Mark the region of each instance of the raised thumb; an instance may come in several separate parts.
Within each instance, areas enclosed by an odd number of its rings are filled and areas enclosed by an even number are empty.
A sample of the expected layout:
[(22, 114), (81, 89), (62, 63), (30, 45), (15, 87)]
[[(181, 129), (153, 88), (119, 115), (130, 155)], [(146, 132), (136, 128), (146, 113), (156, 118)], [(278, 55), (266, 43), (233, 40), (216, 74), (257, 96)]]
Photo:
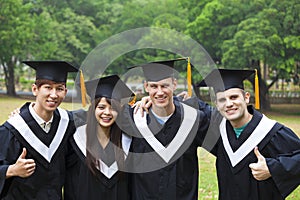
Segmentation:
[(23, 150), (19, 158), (24, 159), (25, 159), (27, 152), (26, 148), (23, 148)]
[(260, 153), (257, 146), (256, 148), (255, 146), (254, 152), (258, 160), (259, 161), (263, 161), (264, 159), (264, 158)]

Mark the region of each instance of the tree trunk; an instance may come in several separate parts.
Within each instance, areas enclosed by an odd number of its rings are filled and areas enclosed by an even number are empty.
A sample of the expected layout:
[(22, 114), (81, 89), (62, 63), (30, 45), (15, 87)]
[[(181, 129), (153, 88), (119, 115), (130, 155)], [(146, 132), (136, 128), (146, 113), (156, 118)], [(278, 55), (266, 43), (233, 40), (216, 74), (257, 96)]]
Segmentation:
[(266, 64), (264, 62), (263, 64), (263, 79), (266, 80), (267, 80), (268, 76), (267, 69), (268, 71), (268, 68)]
[(5, 78), (7, 93), (7, 95), (12, 96), (17, 96), (16, 94), (15, 87), (14, 70), (15, 63), (12, 61), (11, 61), (7, 63), (7, 73), (5, 74)]
[(265, 81), (263, 81), (260, 77), (259, 79), (259, 83), (260, 93), (259, 91), (260, 95), (259, 94), (260, 98), (260, 110), (263, 111), (269, 111), (271, 107), (270, 104), (269, 97), (268, 88)]

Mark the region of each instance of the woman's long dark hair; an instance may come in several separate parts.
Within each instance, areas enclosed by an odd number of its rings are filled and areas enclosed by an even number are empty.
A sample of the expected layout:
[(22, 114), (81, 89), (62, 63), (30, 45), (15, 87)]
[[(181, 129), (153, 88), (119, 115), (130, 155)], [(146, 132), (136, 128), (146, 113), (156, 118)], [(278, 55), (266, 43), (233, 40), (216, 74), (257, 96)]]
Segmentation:
[[(98, 104), (102, 98), (106, 98), (104, 99), (111, 105), (113, 109), (119, 113), (121, 109), (121, 106), (119, 102), (113, 99), (109, 99), (105, 97), (100, 97), (91, 102), (87, 115), (87, 125), (86, 129), (87, 139), (86, 149), (87, 153), (86, 158), (87, 165), (88, 167), (95, 176), (96, 172), (100, 170), (100, 165), (98, 161), (100, 157), (99, 148), (100, 148), (100, 144), (98, 140), (97, 133), (97, 127), (98, 123), (95, 116), (95, 110)], [(110, 142), (112, 142), (114, 146), (115, 157), (118, 164), (119, 168), (123, 168), (124, 166), (124, 152), (123, 152), (121, 139), (122, 133), (121, 129), (118, 127), (117, 122), (113, 123), (110, 129)]]

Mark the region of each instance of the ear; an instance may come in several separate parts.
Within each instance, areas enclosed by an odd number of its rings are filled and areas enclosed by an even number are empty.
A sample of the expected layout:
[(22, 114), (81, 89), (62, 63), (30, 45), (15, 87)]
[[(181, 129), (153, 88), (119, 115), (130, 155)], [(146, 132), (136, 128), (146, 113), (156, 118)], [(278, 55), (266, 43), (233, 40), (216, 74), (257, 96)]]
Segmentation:
[(68, 90), (65, 86), (65, 95), (63, 99), (65, 99), (65, 98), (67, 94)]
[(144, 88), (146, 92), (150, 92), (148, 90), (148, 82), (146, 80), (144, 83)]
[(173, 81), (173, 90), (176, 90), (177, 86), (177, 79), (174, 78)]
[(245, 92), (245, 96), (244, 99), (245, 97), (245, 101), (248, 105), (250, 101), (250, 93), (249, 92)]
[(38, 88), (36, 84), (32, 84), (32, 92), (34, 96), (37, 96), (39, 88)]
[(219, 111), (219, 107), (217, 103), (217, 100), (214, 100), (214, 103), (217, 110)]

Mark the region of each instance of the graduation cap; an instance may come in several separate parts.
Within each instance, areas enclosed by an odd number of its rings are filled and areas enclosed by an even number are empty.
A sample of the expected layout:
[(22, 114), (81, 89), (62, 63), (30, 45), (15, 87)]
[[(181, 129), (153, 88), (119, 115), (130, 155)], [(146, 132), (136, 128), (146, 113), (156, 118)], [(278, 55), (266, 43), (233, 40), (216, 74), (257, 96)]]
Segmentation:
[(137, 66), (130, 67), (127, 69), (130, 69), (138, 67), (142, 67), (143, 72), (146, 80), (149, 81), (159, 81), (166, 78), (173, 77), (174, 77), (175, 72), (174, 67), (176, 61), (180, 61), (183, 60), (187, 61), (187, 81), (188, 95), (191, 96), (192, 94), (192, 77), (191, 79), (192, 73), (190, 59), (190, 57), (180, 57), (182, 58), (178, 58), (169, 60), (159, 61), (155, 61), (145, 64)]
[(108, 76), (92, 80), (85, 82), (85, 85), (87, 93), (90, 97), (91, 99), (95, 99), (101, 97), (105, 97), (110, 99), (114, 99), (118, 101), (120, 101), (125, 98), (130, 98), (136, 96), (134, 94), (120, 78), (116, 75), (110, 75), (112, 76)]
[(259, 87), (258, 83), (257, 70), (248, 70), (228, 69), (213, 69), (199, 84), (198, 82), (197, 87), (202, 87), (209, 86), (213, 87), (215, 93), (222, 92), (229, 89), (233, 88), (237, 88), (244, 89), (244, 86), (243, 81), (250, 77), (251, 75), (255, 73), (255, 106), (258, 110), (259, 108)]
[(23, 61), (23, 63), (35, 69), (36, 71), (36, 80), (40, 79), (44, 79), (49, 80), (56, 82), (66, 82), (68, 72), (77, 72), (78, 68), (75, 67), (69, 63), (64, 61)]
[(182, 60), (186, 60), (188, 58), (178, 58), (176, 59), (160, 61), (156, 61), (141, 65), (145, 77), (147, 81), (159, 81), (166, 78), (173, 77), (174, 77), (175, 72), (174, 67), (175, 62), (178, 61)]

